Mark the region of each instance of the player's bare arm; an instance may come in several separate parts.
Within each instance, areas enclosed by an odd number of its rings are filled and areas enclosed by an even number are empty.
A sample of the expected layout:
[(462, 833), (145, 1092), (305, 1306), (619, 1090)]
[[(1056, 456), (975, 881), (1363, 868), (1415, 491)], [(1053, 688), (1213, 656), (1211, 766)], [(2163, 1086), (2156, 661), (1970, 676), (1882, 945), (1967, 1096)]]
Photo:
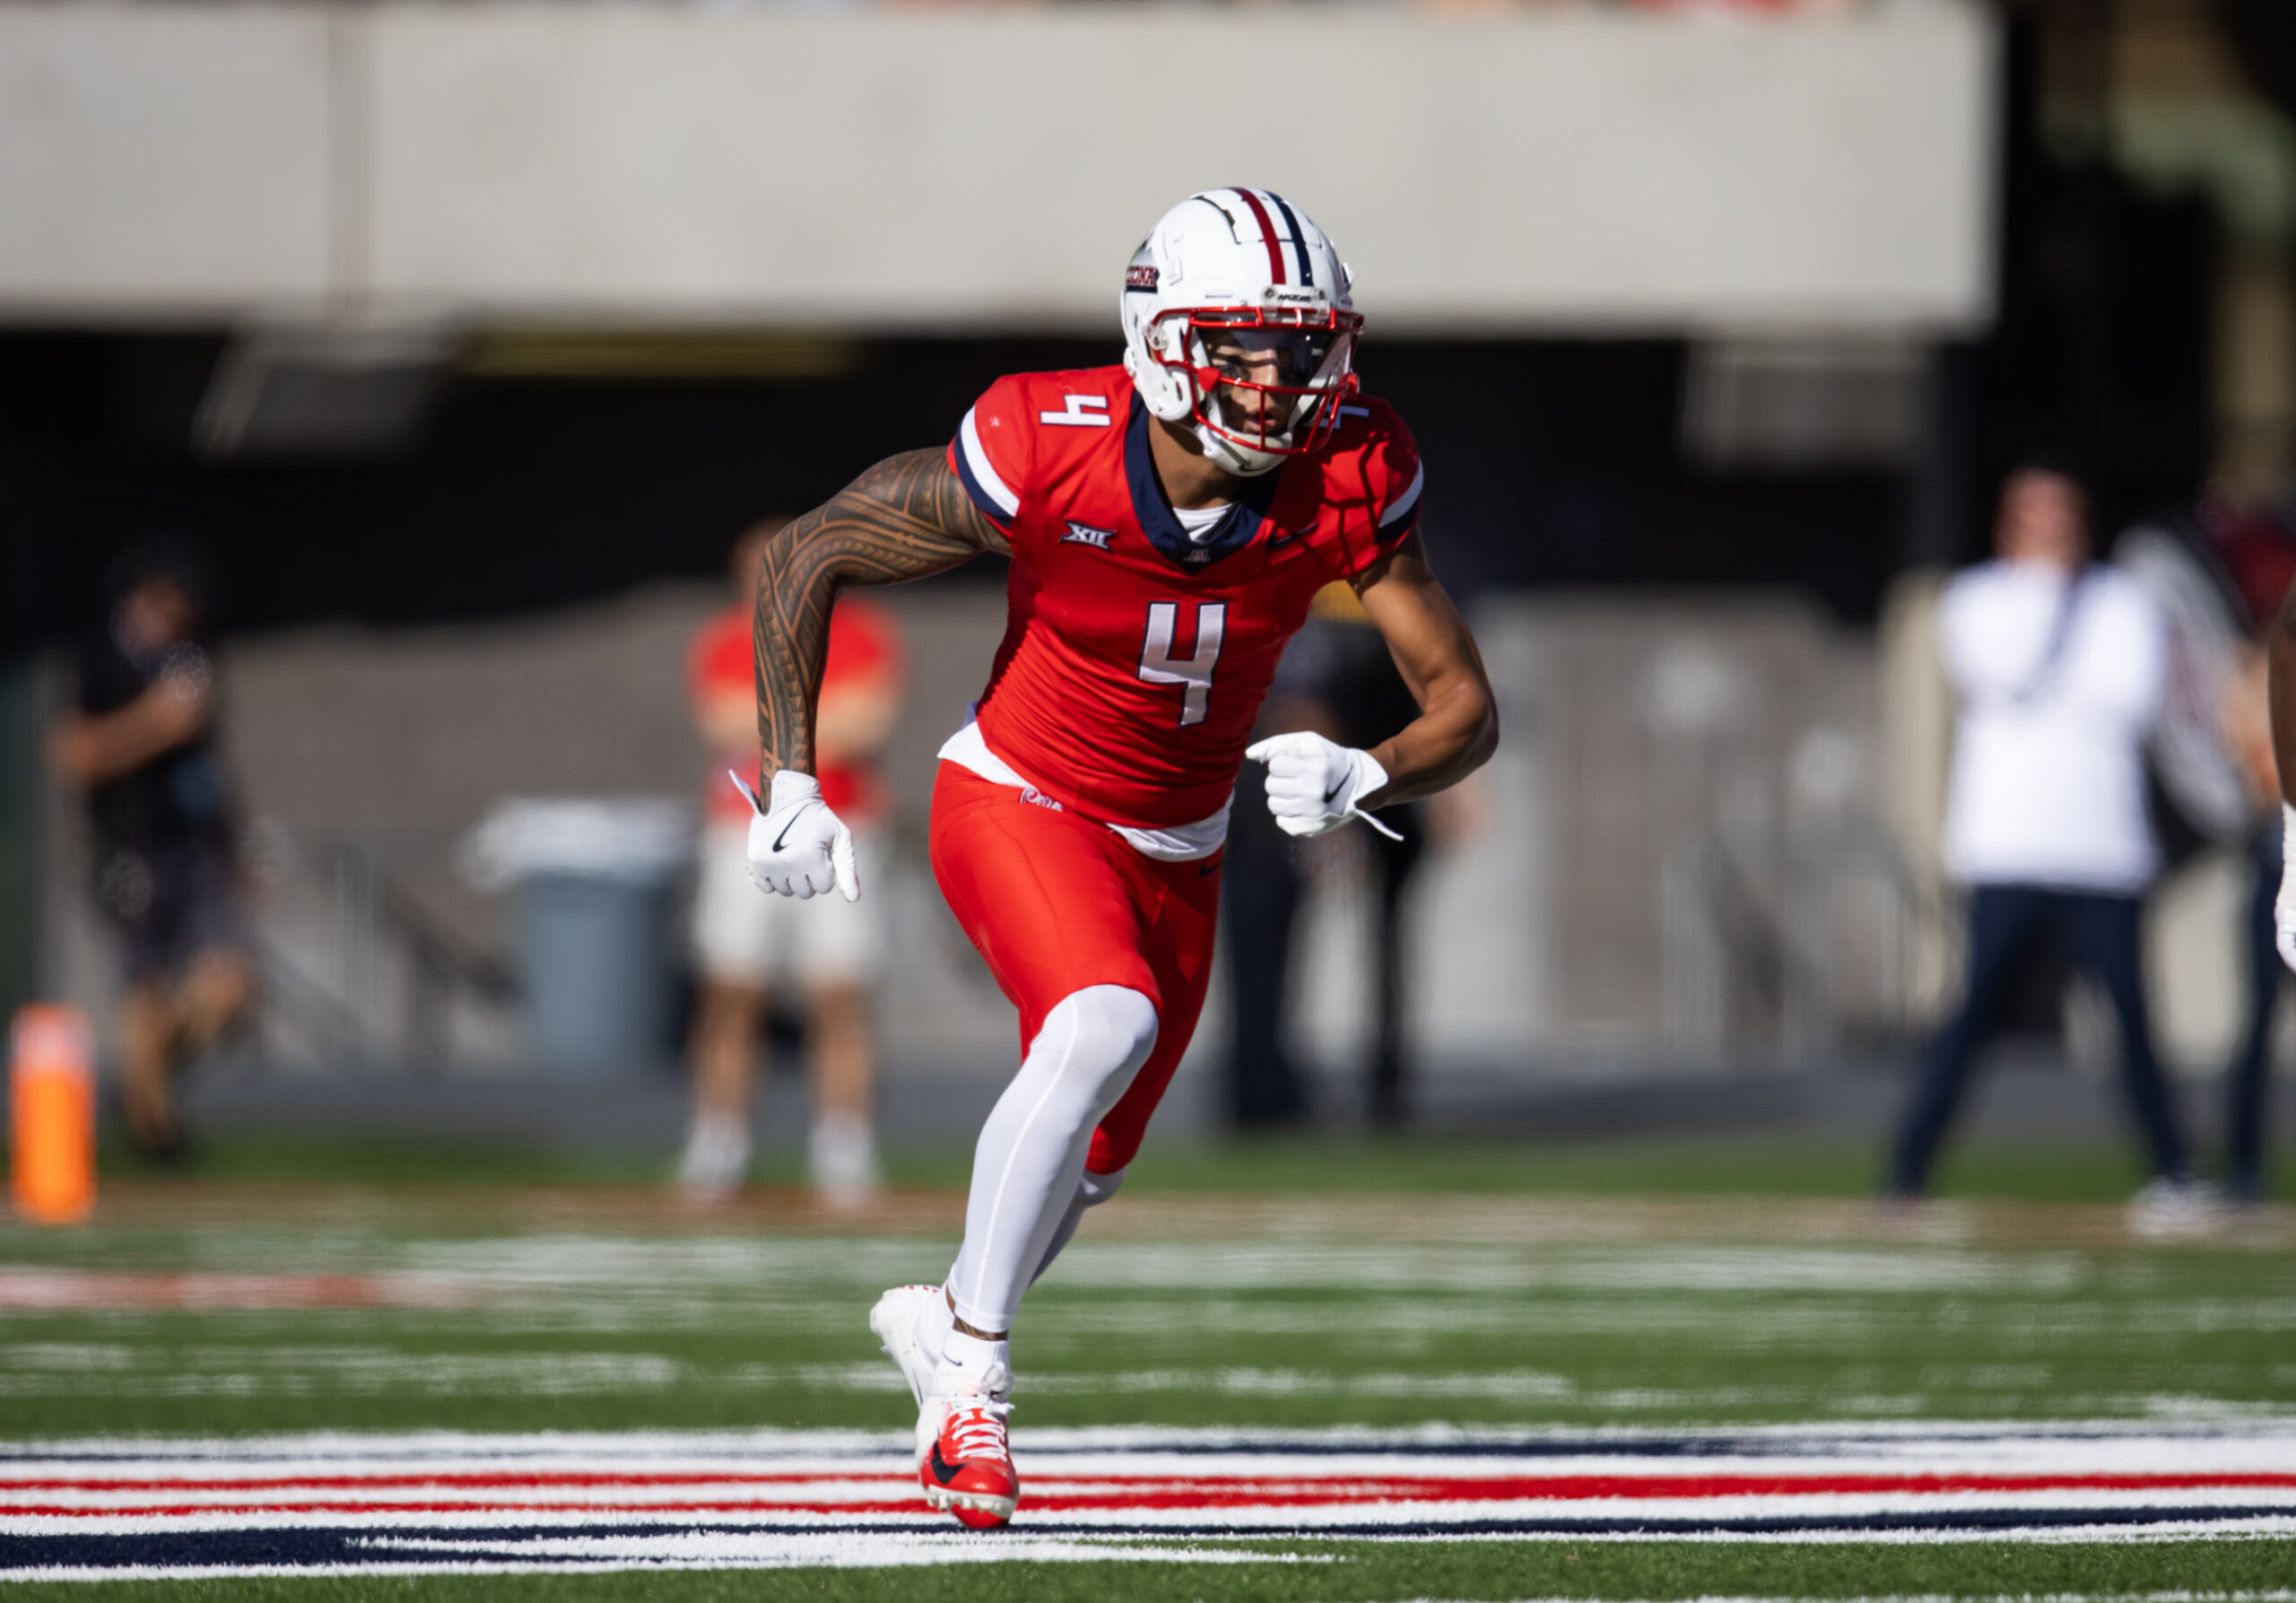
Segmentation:
[(762, 556), (755, 598), (753, 633), (761, 780), (768, 785), (781, 769), (811, 773), (815, 762), (815, 719), (834, 599), (839, 588), (903, 582), (947, 571), (985, 553), (1005, 553), (1005, 538), (970, 499), (940, 449), (921, 449), (891, 457), (868, 469), (828, 503), (787, 523), (770, 542)]
[(118, 778), (198, 736), (208, 727), (212, 698), (204, 684), (189, 675), (171, 671), (161, 675), (136, 699), (116, 711), (102, 714), (68, 713), (55, 727), (48, 741), (52, 766), (71, 783), (84, 788), (100, 785)]
[(819, 703), (835, 598), (845, 586), (895, 583), (947, 571), (983, 553), (1008, 550), (1004, 536), (972, 503), (940, 451), (918, 450), (888, 458), (872, 467), (825, 505), (792, 521), (770, 537), (760, 560), (752, 625), (761, 796), (756, 796), (747, 851), (752, 879), (762, 891), (804, 900), (834, 889), (850, 902), (861, 895), (852, 832), (824, 802), (814, 773)]
[(1356, 583), (1357, 593), (1372, 622), (1378, 628), (1407, 686), (1422, 708), (1422, 716), (1370, 751), (1388, 776), (1388, 784), (1359, 800), (1368, 808), (1414, 799), (1447, 788), (1487, 761), (1496, 747), (1499, 732), (1494, 700), (1483, 662), (1465, 622), (1431, 570), (1420, 536), (1414, 531)]

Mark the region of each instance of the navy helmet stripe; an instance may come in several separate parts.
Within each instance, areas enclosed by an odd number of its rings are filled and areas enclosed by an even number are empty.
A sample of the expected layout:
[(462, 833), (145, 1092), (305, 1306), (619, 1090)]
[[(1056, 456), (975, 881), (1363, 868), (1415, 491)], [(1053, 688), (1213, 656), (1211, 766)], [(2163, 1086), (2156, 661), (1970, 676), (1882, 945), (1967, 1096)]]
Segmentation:
[(1290, 233), (1300, 271), (1300, 282), (1302, 287), (1314, 287), (1315, 280), (1303, 231), (1297, 217), (1283, 198), (1272, 192), (1265, 192), (1267, 198), (1274, 206)]

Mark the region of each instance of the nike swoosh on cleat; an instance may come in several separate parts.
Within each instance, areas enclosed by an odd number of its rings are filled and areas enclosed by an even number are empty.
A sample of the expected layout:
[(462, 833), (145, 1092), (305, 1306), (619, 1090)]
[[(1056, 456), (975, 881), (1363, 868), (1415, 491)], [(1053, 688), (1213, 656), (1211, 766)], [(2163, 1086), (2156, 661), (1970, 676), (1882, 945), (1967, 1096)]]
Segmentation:
[(939, 1444), (936, 1440), (930, 1456), (929, 1466), (933, 1473), (943, 1486), (948, 1486), (961, 1471), (961, 1467), (948, 1465), (941, 1454)]

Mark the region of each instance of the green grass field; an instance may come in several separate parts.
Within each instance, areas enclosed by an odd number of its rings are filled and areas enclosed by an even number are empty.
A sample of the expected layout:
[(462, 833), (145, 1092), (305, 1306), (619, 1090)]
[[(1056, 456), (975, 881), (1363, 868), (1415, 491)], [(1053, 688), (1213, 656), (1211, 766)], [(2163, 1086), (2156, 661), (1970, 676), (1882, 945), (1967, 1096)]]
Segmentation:
[[(1015, 1337), (1016, 1437), (1052, 1425), (1686, 1426), (1868, 1421), (2248, 1421), (2296, 1418), (2296, 1233), (2275, 1213), (2205, 1241), (2155, 1247), (2128, 1241), (2115, 1207), (2134, 1179), (2117, 1151), (1972, 1150), (1946, 1176), (1951, 1201), (1914, 1221), (1884, 1219), (1864, 1200), (1871, 1154), (1719, 1138), (1552, 1146), (1432, 1141), (1258, 1143), (1156, 1151), (1031, 1297)], [(909, 1399), (863, 1322), (884, 1285), (939, 1276), (954, 1247), (961, 1160), (945, 1154), (898, 1159), (901, 1191), (865, 1215), (840, 1219), (770, 1187), (718, 1213), (686, 1212), (622, 1163), (407, 1148), (214, 1146), (188, 1173), (161, 1180), (116, 1164), (96, 1223), (59, 1231), (0, 1225), (4, 1283), (81, 1289), (0, 1301), (0, 1434), (9, 1439), (348, 1431), (906, 1426)], [(2159, 1591), (2257, 1591), (2296, 1585), (2296, 1541), (2146, 1543), (1217, 1542), (1271, 1563), (952, 1565), (936, 1568), (25, 1585), (77, 1599), (192, 1593), (243, 1598), (1597, 1598), (2124, 1595)], [(357, 1279), (341, 1305), (268, 1305), (244, 1287), (287, 1276)], [(144, 1297), (132, 1288), (184, 1275), (192, 1287)]]
[(424, 1603), (743, 1603), (760, 1599), (804, 1599), (809, 1603), (981, 1603), (985, 1600), (1140, 1599), (1146, 1603), (1381, 1603), (1395, 1599), (1996, 1599), (2018, 1601), (2164, 1598), (2177, 1603), (2289, 1595), (2296, 1543), (2243, 1543), (2043, 1546), (1980, 1544), (1915, 1547), (1877, 1546), (1727, 1547), (1651, 1544), (1603, 1546), (1550, 1542), (1384, 1544), (1336, 1542), (1219, 1545), (1270, 1555), (1267, 1564), (1059, 1566), (1025, 1564), (885, 1571), (745, 1572), (317, 1580), (242, 1578), (213, 1581), (22, 1583), (9, 1596), (105, 1603), (191, 1599), (270, 1603), (326, 1603), (377, 1598), (418, 1598)]

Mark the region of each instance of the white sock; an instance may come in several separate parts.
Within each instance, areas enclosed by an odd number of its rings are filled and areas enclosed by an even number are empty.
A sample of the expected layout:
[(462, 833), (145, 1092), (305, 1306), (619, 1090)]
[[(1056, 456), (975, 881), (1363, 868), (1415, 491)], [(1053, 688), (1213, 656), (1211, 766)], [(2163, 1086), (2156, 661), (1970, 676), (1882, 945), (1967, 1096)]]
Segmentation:
[(860, 1200), (881, 1183), (872, 1128), (867, 1119), (852, 1112), (832, 1111), (818, 1115), (809, 1134), (808, 1149), (811, 1177), (815, 1188), (834, 1200)]
[(698, 1115), (691, 1125), (681, 1163), (679, 1179), (682, 1185), (702, 1189), (732, 1189), (739, 1184), (746, 1170), (751, 1154), (751, 1140), (747, 1121), (725, 1115)]
[(1147, 997), (1129, 988), (1102, 984), (1078, 990), (1050, 1009), (1019, 1071), (984, 1124), (976, 1149), (963, 1244), (949, 1279), (957, 1316), (978, 1329), (1008, 1330), (1027, 1286), (1047, 1256), (1077, 1192), (1092, 1129), (1123, 1093), (1154, 1047), (1158, 1018)]
[(945, 1395), (977, 1395), (1005, 1390), (1009, 1386), (1009, 1341), (988, 1340), (952, 1330), (945, 1339), (943, 1362), (936, 1374), (942, 1382), (938, 1389)]

